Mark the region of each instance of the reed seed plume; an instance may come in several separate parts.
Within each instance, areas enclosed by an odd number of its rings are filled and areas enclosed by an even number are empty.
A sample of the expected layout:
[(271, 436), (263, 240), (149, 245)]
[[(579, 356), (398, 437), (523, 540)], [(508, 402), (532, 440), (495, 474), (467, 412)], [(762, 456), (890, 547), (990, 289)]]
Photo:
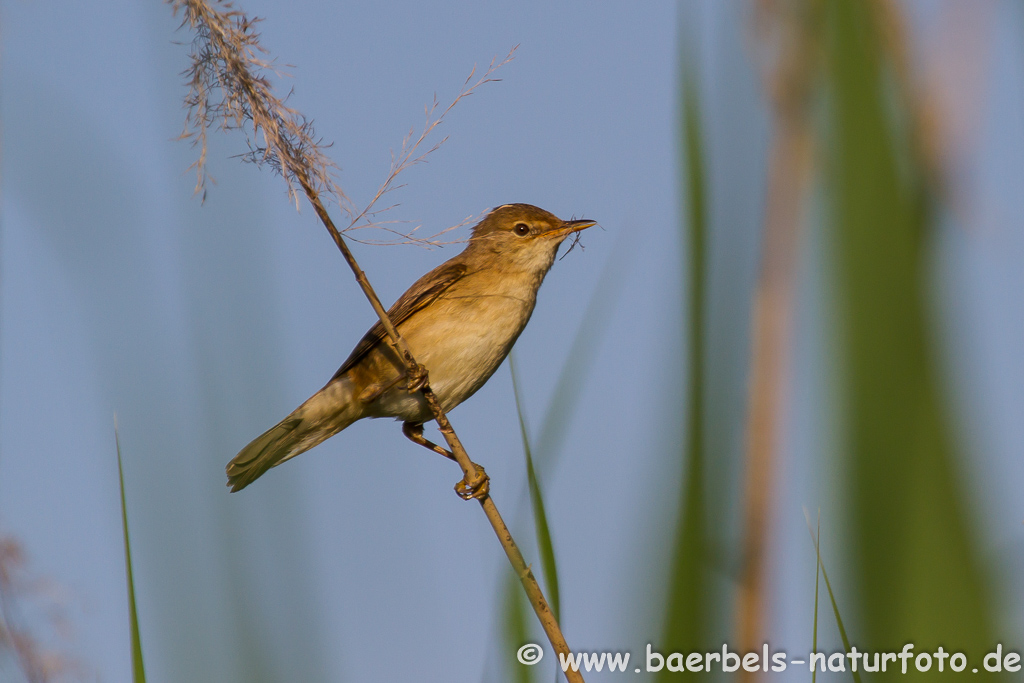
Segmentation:
[(185, 101), (187, 112), (183, 139), (190, 139), (199, 150), (199, 157), (192, 166), (197, 172), (196, 192), (205, 193), (209, 177), (206, 164), (208, 134), (211, 127), (245, 131), (250, 150), (245, 159), (259, 165), (268, 165), (280, 174), (287, 184), (290, 198), (298, 204), (298, 188), (309, 185), (318, 195), (334, 199), (343, 210), (351, 211), (348, 201), (332, 175), (338, 168), (324, 152), (325, 145), (316, 136), (312, 121), (286, 104), (287, 99), (276, 96), (266, 72), (287, 75), (277, 69), (260, 42), (260, 34), (255, 30), (261, 19), (250, 18), (227, 2), (199, 0), (170, 0), (175, 14), (182, 12), (182, 26), (189, 26), (194, 34), (191, 46), (191, 65), (184, 73), (190, 89)]
[[(261, 18), (251, 18), (229, 2), (218, 0), (168, 0), (176, 15), (181, 11), (184, 25), (193, 31), (189, 68), (183, 73), (190, 89), (185, 101), (187, 112), (182, 138), (190, 140), (200, 153), (191, 167), (196, 171), (196, 192), (206, 196), (207, 182), (213, 180), (207, 170), (207, 148), (209, 129), (242, 130), (249, 148), (242, 160), (275, 170), (286, 182), (290, 199), (299, 208), (301, 190), (311, 201), (332, 200), (348, 217), (348, 226), (340, 231), (355, 241), (373, 244), (412, 243), (427, 247), (448, 243), (439, 238), (467, 223), (470, 219), (422, 239), (415, 234), (419, 226), (406, 230), (396, 227), (406, 222), (379, 218), (397, 205), (377, 207), (385, 196), (404, 186), (396, 182), (403, 171), (420, 163), (445, 143), (446, 137), (428, 146), (428, 139), (455, 105), (486, 83), (498, 81), (494, 73), (513, 59), (517, 45), (500, 61), (494, 58), (481, 78), (474, 67), (457, 96), (444, 108), (436, 96), (425, 108), (425, 121), (421, 130), (410, 129), (397, 153), (392, 151), (388, 175), (362, 210), (352, 203), (335, 179), (339, 168), (324, 152), (330, 145), (317, 136), (311, 119), (287, 105), (288, 96), (276, 96), (268, 74), (289, 75), (276, 67), (255, 30)], [(392, 234), (386, 240), (356, 238), (352, 232), (373, 228)]]
[[(384, 196), (404, 186), (396, 182), (401, 173), (413, 166), (425, 162), (427, 158), (447, 141), (447, 136), (424, 149), (427, 140), (448, 114), (459, 102), (473, 94), (479, 87), (488, 83), (500, 81), (495, 75), (498, 70), (513, 60), (519, 45), (515, 45), (500, 62), (496, 58), (492, 60), (484, 74), (475, 80), (477, 70), (474, 66), (459, 92), (451, 102), (442, 109), (436, 94), (431, 104), (424, 107), (425, 121), (418, 136), (414, 128), (409, 130), (398, 153), (392, 152), (389, 173), (365, 208), (353, 216), (350, 225), (343, 232), (369, 227), (381, 227), (381, 223), (375, 220), (375, 216), (395, 206), (395, 204), (381, 210), (374, 209)], [(414, 238), (411, 231), (401, 235), (411, 241), (427, 245), (450, 243), (437, 240), (443, 235), (472, 221), (478, 217), (467, 217), (464, 221), (441, 231), (424, 240)]]
[(70, 629), (58, 591), (50, 583), (30, 577), (23, 546), (11, 535), (0, 535), (0, 679), (8, 680), (2, 676), (8, 670), (8, 660), (28, 683), (50, 683), (70, 677), (81, 679), (84, 673), (79, 664), (43, 641), (41, 632), (66, 637)]

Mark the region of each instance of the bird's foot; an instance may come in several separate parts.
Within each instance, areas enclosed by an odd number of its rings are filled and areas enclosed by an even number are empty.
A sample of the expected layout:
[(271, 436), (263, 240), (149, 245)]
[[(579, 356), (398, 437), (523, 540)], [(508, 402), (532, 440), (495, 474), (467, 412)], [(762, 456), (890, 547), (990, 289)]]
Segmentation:
[[(477, 476), (468, 482), (465, 478), (456, 484), (454, 488), (457, 494), (465, 500), (482, 499), (489, 495), (489, 477), (482, 466), (473, 463)], [(444, 456), (452, 460), (456, 460), (453, 454), (446, 449), (430, 441), (423, 436), (423, 423), (404, 422), (402, 428), (403, 434), (410, 440), (415, 443)]]
[(422, 364), (417, 364), (413, 370), (407, 371), (408, 383), (408, 392), (414, 392), (419, 391), (428, 385), (428, 376), (427, 369)]
[(489, 477), (482, 466), (473, 463), (477, 475), (473, 481), (469, 482), (464, 478), (455, 485), (454, 489), (457, 494), (465, 500), (477, 499), (481, 500), (489, 495)]

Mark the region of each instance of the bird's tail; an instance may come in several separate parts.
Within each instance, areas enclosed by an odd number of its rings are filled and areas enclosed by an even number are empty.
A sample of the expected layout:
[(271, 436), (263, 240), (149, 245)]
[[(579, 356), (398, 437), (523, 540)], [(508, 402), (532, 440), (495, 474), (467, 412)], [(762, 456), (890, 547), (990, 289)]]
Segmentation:
[(344, 429), (362, 416), (358, 415), (351, 397), (352, 390), (346, 378), (331, 383), (304, 403), (280, 422), (255, 439), (235, 456), (225, 468), (232, 493), (247, 486), (268, 470), (310, 449)]

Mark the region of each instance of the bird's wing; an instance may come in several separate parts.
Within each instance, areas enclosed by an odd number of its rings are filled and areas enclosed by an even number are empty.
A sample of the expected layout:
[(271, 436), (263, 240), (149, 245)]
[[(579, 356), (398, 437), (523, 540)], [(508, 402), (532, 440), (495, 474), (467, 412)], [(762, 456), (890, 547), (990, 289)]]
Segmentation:
[[(396, 328), (415, 313), (430, 304), (457, 281), (464, 276), (468, 269), (464, 263), (448, 261), (429, 272), (412, 285), (387, 312), (392, 323)], [(385, 339), (386, 333), (382, 324), (379, 320), (373, 325), (356, 346), (348, 358), (331, 380), (337, 379), (360, 361), (371, 350)]]

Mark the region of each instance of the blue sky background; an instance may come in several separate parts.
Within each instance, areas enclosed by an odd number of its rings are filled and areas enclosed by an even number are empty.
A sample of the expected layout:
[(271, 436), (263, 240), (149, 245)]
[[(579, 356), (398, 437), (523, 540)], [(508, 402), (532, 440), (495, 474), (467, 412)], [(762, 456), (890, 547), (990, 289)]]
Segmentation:
[[(60, 585), (75, 633), (62, 645), (98, 680), (128, 680), (130, 660), (112, 415), (119, 418), (145, 652), (151, 681), (379, 680), (451, 681), (498, 677), (496, 609), (507, 564), (481, 512), (451, 494), (458, 468), (406, 441), (393, 421), (364, 421), (234, 496), (224, 489), (223, 465), (244, 445), (324, 384), (375, 317), (311, 209), (294, 212), (279, 178), (228, 158), (245, 150), (240, 136), (212, 138), (210, 171), (217, 178), (204, 205), (192, 195), (194, 150), (180, 140), (187, 35), (163, 2), (6, 2), (2, 9), (2, 233), (0, 245), (0, 529), (23, 541), (34, 573)], [(681, 219), (677, 105), (680, 53), (698, 66), (709, 157), (712, 321), (707, 332), (718, 378), (708, 408), (737, 425), (716, 448), (734, 459), (743, 449), (750, 292), (755, 278), (770, 119), (755, 70), (747, 6), (740, 3), (368, 3), (292, 2), (246, 1), (245, 11), (263, 17), (263, 44), (292, 72), (293, 105), (313, 118), (341, 169), (340, 184), (358, 204), (367, 201), (388, 172), (389, 156), (435, 94), (449, 102), (471, 70), (519, 45), (516, 61), (452, 112), (439, 131), (451, 139), (426, 163), (406, 173), (393, 217), (423, 224), (428, 234), (500, 204), (521, 201), (601, 222), (547, 277), (532, 321), (515, 348), (529, 424), (538, 429), (593, 292), (603, 291), (603, 326), (562, 449), (539, 454), (562, 577), (563, 627), (576, 649), (641, 649), (658, 636), (668, 533), (676, 512), (683, 396)], [(949, 215), (936, 246), (936, 293), (970, 456), (964, 470), (978, 494), (987, 550), (1010, 586), (1021, 586), (1024, 455), (1024, 230), (1024, 61), (1019, 4), (995, 2), (989, 20), (979, 121), (959, 171), (967, 201)], [(809, 644), (814, 559), (800, 507), (834, 509), (829, 493), (842, 473), (830, 470), (828, 286), (819, 227), (806, 240), (773, 560), (772, 641), (796, 649)], [(471, 455), (488, 469), (496, 503), (521, 537), (529, 538), (523, 459), (508, 370), (504, 368), (451, 418)], [(385, 303), (460, 247), (353, 246), (357, 257)], [(935, 36), (935, 9), (909, 4), (915, 36)], [(1018, 588), (1005, 607), (1008, 633), (1021, 639), (1024, 598)], [(841, 519), (822, 524), (839, 534)]]

